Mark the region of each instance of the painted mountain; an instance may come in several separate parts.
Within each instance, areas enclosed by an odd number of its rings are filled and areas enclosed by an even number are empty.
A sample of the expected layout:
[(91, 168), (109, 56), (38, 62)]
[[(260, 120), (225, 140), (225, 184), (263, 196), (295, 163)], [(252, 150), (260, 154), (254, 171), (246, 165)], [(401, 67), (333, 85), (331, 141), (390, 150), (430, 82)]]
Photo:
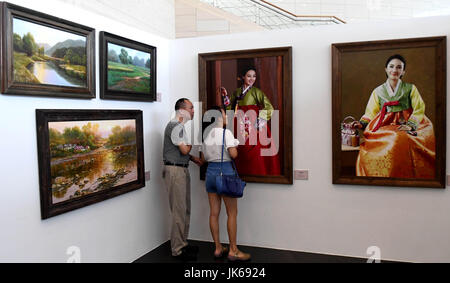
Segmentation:
[(49, 49), (45, 51), (45, 54), (49, 56), (51, 56), (53, 53), (55, 51), (62, 48), (77, 47), (86, 47), (86, 42), (82, 40), (75, 40), (69, 39), (62, 42), (60, 42), (55, 45)]

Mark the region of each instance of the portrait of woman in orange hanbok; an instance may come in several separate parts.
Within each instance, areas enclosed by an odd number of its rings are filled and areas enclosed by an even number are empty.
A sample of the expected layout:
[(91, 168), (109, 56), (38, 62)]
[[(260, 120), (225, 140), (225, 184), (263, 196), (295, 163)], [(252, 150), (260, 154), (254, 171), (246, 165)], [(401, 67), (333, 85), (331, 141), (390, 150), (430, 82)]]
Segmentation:
[(436, 149), (435, 134), (431, 120), (425, 114), (426, 106), (417, 87), (413, 84), (401, 80), (405, 74), (407, 63), (403, 56), (396, 54), (388, 58), (385, 65), (387, 80), (373, 90), (368, 101), (365, 112), (359, 121), (354, 121), (350, 126), (363, 130), (363, 140), (359, 148), (359, 152), (356, 162), (356, 176), (403, 178), (434, 179), (436, 170)]

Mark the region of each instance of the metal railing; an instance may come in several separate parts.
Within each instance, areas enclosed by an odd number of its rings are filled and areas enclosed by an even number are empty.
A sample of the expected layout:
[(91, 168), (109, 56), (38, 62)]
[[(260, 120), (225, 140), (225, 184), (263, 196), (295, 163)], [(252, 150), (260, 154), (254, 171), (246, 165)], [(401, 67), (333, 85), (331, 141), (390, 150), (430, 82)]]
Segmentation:
[(269, 29), (277, 29), (292, 28), (302, 26), (308, 26), (332, 24), (344, 24), (346, 22), (334, 16), (316, 15), (296, 15), (269, 2), (262, 0), (200, 0), (200, 1), (211, 5), (215, 7), (231, 13), (237, 16), (242, 17), (263, 27)]

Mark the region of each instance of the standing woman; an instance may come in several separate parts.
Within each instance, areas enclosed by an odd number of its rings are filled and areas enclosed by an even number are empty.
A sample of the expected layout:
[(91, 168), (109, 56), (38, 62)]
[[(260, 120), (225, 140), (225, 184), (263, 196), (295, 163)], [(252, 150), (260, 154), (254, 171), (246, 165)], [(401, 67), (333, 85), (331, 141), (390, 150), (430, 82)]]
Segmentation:
[[(250, 254), (242, 252), (238, 249), (236, 241), (237, 227), (237, 198), (233, 198), (223, 195), (218, 194), (216, 186), (216, 176), (220, 175), (222, 169), (223, 175), (233, 175), (234, 171), (232, 163), (232, 159), (236, 158), (238, 154), (236, 147), (240, 143), (234, 137), (231, 131), (226, 128), (226, 116), (225, 112), (222, 108), (215, 106), (208, 112), (216, 111), (214, 116), (215, 120), (212, 125), (208, 126), (204, 134), (204, 141), (201, 148), (200, 158), (203, 163), (208, 161), (208, 166), (206, 174), (206, 190), (208, 194), (210, 209), (209, 223), (211, 232), (215, 245), (214, 258), (220, 258), (228, 253), (228, 259), (231, 261), (245, 261), (250, 260)], [(227, 223), (227, 229), (230, 243), (230, 247), (225, 247), (221, 244), (219, 234), (219, 218), (221, 207), (221, 201), (223, 198), (228, 216)], [(221, 162), (222, 158), (222, 149), (224, 129), (225, 131), (225, 147), (223, 153), (223, 163)]]
[(417, 88), (414, 84), (403, 82), (402, 78), (405, 73), (406, 61), (401, 55), (396, 54), (388, 58), (385, 65), (387, 81), (375, 89), (370, 96), (365, 113), (360, 120), (353, 123), (354, 128), (364, 129), (365, 141), (361, 144), (356, 166), (356, 176), (407, 178), (435, 178), (435, 137), (432, 123), (425, 115), (425, 104)]
[(239, 76), (242, 82), (242, 86), (235, 90), (229, 98), (227, 91), (224, 87), (219, 88), (220, 94), (224, 97), (226, 110), (235, 110), (237, 135), (241, 142), (245, 140), (243, 144), (238, 147), (239, 156), (236, 160), (236, 166), (240, 174), (251, 175), (280, 175), (281, 171), (278, 153), (272, 150), (272, 156), (262, 156), (261, 151), (273, 148), (278, 149), (278, 146), (273, 147), (272, 143), (274, 142), (271, 136), (271, 131), (268, 125), (273, 113), (274, 109), (270, 101), (263, 91), (254, 86), (257, 78), (256, 68), (252, 66), (247, 66)]

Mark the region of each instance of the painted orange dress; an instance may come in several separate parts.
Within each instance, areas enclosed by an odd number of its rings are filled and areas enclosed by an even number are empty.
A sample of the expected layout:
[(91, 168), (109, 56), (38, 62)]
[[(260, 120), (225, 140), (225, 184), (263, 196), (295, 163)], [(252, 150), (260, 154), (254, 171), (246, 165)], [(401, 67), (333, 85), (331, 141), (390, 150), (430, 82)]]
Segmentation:
[[(415, 85), (400, 81), (395, 92), (391, 90), (388, 82), (376, 88), (371, 95), (364, 115), (360, 121), (366, 127), (364, 133), (365, 141), (361, 144), (356, 166), (356, 176), (433, 179), (435, 175), (435, 137), (432, 123), (425, 115), (425, 105)], [(410, 132), (398, 130), (398, 126), (405, 124), (413, 128)]]

